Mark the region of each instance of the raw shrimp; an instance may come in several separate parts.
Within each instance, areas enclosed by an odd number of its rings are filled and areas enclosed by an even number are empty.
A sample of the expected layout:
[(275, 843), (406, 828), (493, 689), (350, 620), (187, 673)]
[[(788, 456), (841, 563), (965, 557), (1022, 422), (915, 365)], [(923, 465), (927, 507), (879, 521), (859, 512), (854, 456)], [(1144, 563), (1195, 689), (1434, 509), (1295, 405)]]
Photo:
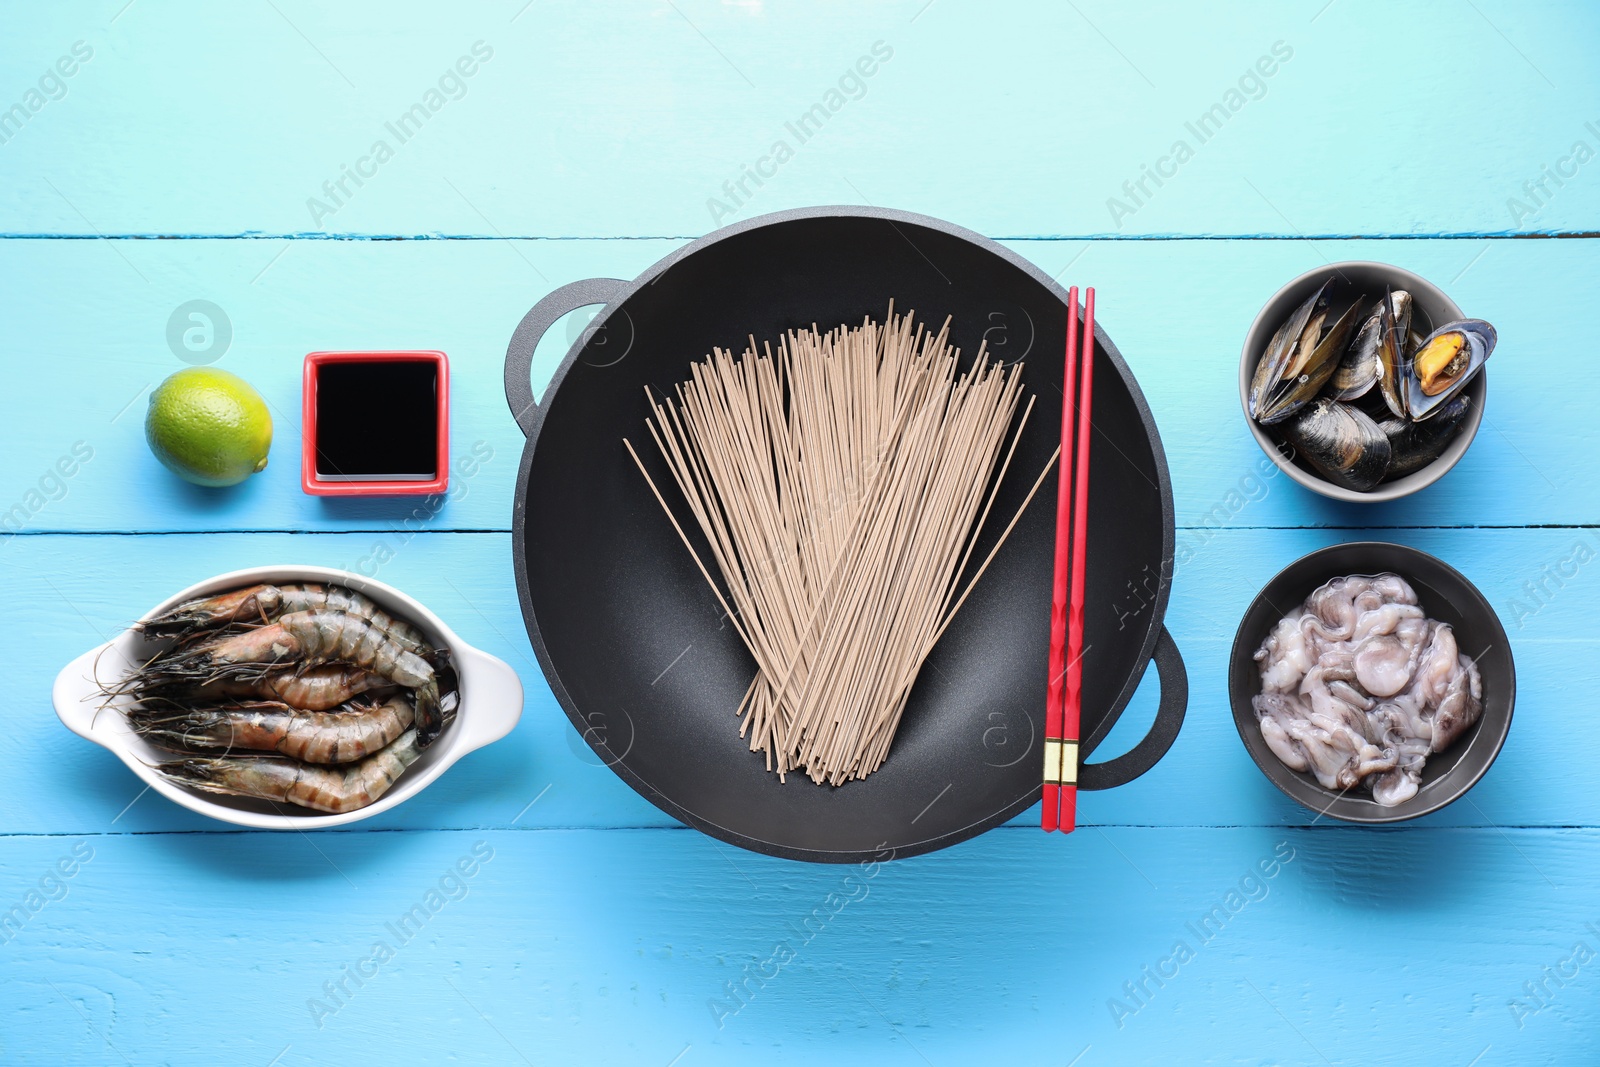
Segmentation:
[(368, 620), (409, 651), (426, 656), (432, 651), (421, 633), (412, 625), (387, 614), (365, 595), (340, 586), (314, 584), (258, 585), (186, 601), (139, 625), (139, 629), (153, 637), (190, 638), (207, 630), (222, 629), (238, 624), (268, 623), (286, 614), (309, 611), (341, 612)]
[(162, 699), (185, 703), (247, 698), (278, 701), (300, 710), (319, 712), (336, 708), (364, 692), (389, 686), (390, 682), (376, 674), (344, 664), (331, 663), (295, 671), (272, 672), (257, 678), (225, 678), (207, 682), (170, 682), (152, 676), (127, 691), (138, 700)]
[(422, 747), (431, 742), (441, 728), (439, 679), (429, 662), (398, 644), (387, 630), (362, 617), (331, 612), (290, 612), (271, 624), (243, 632), (220, 635), (197, 645), (176, 648), (149, 661), (138, 674), (176, 681), (209, 681), (228, 678), (256, 679), (275, 669), (309, 667), (327, 663), (343, 663), (375, 673), (391, 682), (415, 690), (417, 733)]
[(289, 803), (323, 812), (338, 814), (358, 810), (378, 800), (421, 755), (424, 746), (413, 728), (386, 747), (355, 764), (342, 767), (318, 766), (279, 756), (198, 758), (182, 759), (159, 764), (156, 769), (171, 782), (205, 791)]
[(274, 752), (312, 764), (343, 764), (366, 758), (397, 739), (413, 724), (414, 712), (409, 700), (398, 694), (385, 702), (353, 703), (336, 712), (308, 712), (280, 702), (266, 701), (209, 707), (142, 707), (129, 712), (129, 722), (141, 737), (163, 747), (179, 749)]

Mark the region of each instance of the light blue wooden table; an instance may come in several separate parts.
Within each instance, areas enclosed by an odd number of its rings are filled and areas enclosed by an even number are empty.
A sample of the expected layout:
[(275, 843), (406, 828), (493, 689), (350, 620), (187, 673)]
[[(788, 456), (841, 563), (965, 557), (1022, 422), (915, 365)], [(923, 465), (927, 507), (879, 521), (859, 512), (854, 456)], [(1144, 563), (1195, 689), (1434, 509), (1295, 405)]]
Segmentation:
[[(1600, 1062), (1600, 776), (1596, 776), (1600, 478), (1593, 296), (1600, 283), (1600, 10), (1578, 2), (1308, 0), (1256, 5), (678, 0), (589, 5), (498, 0), (409, 13), (378, 3), (101, 1), (6, 6), (0, 26), (0, 345), (8, 384), (0, 427), (0, 607), (8, 664), (0, 747), (0, 913), (23, 911), (0, 936), (0, 1062), (21, 1064), (870, 1063), (1571, 1065)], [(581, 276), (628, 276), (721, 223), (793, 205), (864, 202), (927, 212), (998, 238), (1054, 275), (1099, 286), (1101, 315), (1150, 399), (1172, 466), (1182, 558), (1167, 619), (1192, 675), (1189, 723), (1166, 761), (1132, 786), (1084, 798), (1078, 834), (1047, 839), (1034, 812), (961, 847), (884, 867), (846, 907), (836, 904), (844, 872), (745, 854), (674, 824), (599, 765), (559, 711), (530, 653), (513, 590), (508, 519), (521, 437), (502, 401), (500, 361), (515, 322), (543, 293)], [(61, 728), (48, 703), (55, 670), (177, 588), (225, 569), (284, 560), (352, 567), (381, 558), (377, 575), (423, 599), (468, 639), (516, 665), (529, 693), (522, 726), (403, 807), (343, 833), (238, 833), (146, 793), (120, 763)], [(1315, 824), (1260, 777), (1236, 739), (1223, 688), (1227, 642), (1259, 584), (1311, 547), (1371, 536), (1437, 552), (1481, 586), (1510, 631), (1522, 681), (1514, 730), (1498, 763), (1467, 800), (1391, 831)], [(1261, 458), (1236, 411), (1236, 352), (1256, 308), (1289, 276), (1340, 258), (1381, 258), (1421, 272), (1501, 330), (1485, 427), (1462, 465), (1433, 489), (1391, 506), (1341, 507), (1256, 471)], [(441, 506), (407, 522), (413, 503), (337, 505), (298, 490), (298, 378), (308, 350), (388, 347), (445, 349), (454, 363), (453, 449), (489, 457)], [(192, 299), (215, 303), (232, 329), (217, 365), (251, 379), (275, 410), (271, 467), (233, 492), (196, 491), (161, 470), (141, 440), (145, 391), (182, 364), (167, 343), (172, 312)], [(375, 967), (371, 947), (465, 857), (476, 860), (421, 930)], [(1149, 680), (1106, 752), (1128, 746), (1154, 713)], [(535, 373), (549, 375), (565, 342), (543, 346)], [(788, 125), (823, 104), (803, 142)]]

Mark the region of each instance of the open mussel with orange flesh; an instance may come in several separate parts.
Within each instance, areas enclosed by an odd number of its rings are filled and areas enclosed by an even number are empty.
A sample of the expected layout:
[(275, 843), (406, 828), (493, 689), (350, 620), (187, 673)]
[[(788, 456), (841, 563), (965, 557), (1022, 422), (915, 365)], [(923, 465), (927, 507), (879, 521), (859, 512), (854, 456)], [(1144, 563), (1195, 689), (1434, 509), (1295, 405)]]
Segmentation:
[(1497, 340), (1495, 328), (1485, 320), (1465, 319), (1445, 324), (1424, 339), (1409, 361), (1405, 393), (1407, 413), (1413, 421), (1430, 420), (1463, 389), (1491, 355)]

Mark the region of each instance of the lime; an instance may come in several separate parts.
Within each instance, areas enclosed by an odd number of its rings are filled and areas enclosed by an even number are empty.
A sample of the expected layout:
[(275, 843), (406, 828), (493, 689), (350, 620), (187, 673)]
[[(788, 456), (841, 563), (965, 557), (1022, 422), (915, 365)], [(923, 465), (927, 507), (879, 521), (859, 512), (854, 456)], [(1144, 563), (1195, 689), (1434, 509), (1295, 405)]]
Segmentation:
[(151, 393), (145, 425), (146, 437), (153, 454), (168, 468), (186, 480), (202, 486), (221, 487), (236, 484), (266, 467), (272, 436), (271, 416), (261, 395), (245, 381), (232, 373), (210, 367), (191, 367), (172, 374)]

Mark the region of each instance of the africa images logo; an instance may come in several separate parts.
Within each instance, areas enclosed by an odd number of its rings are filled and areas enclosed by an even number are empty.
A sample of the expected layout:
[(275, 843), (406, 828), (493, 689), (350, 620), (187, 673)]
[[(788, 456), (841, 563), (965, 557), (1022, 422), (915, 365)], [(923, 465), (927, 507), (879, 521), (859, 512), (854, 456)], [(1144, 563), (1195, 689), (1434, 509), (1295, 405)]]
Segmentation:
[(1106, 203), (1112, 222), (1119, 231), (1123, 228), (1123, 219), (1134, 214), (1152, 200), (1156, 191), (1178, 175), (1181, 167), (1195, 157), (1198, 148), (1212, 140), (1232, 117), (1242, 111), (1248, 102), (1263, 99), (1268, 92), (1268, 82), (1294, 55), (1294, 49), (1282, 39), (1271, 44), (1270, 54), (1261, 56), (1239, 76), (1235, 85), (1225, 89), (1219, 100), (1184, 125), (1187, 135), (1177, 138), (1166, 153), (1156, 158), (1153, 164), (1141, 164), (1139, 175), (1124, 182), (1121, 189), (1123, 197), (1111, 196)]

